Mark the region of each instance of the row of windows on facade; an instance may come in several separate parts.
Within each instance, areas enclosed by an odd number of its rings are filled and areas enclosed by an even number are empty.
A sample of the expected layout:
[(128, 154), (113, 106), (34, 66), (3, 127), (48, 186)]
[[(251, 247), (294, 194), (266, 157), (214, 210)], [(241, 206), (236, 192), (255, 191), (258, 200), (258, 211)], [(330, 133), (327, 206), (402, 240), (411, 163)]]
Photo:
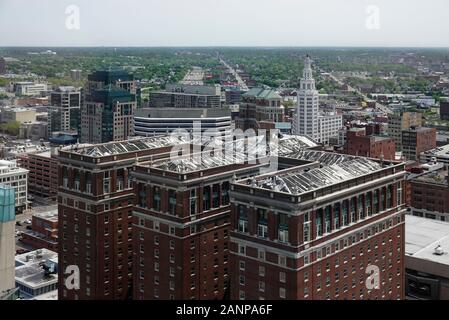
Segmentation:
[[(207, 226), (203, 224), (199, 225), (200, 224), (195, 224), (190, 226), (190, 233), (191, 235), (196, 233), (199, 232), (207, 230)], [(213, 227), (217, 227), (221, 225), (225, 225), (229, 223), (229, 219), (224, 219), (220, 221), (215, 219)], [(155, 230), (160, 232), (160, 222), (158, 221), (153, 221), (153, 226), (149, 228)], [(168, 234), (171, 235), (176, 235), (176, 228), (172, 226), (168, 226)], [(140, 217), (138, 223), (139, 226), (145, 227), (145, 218)], [(227, 229), (223, 231), (227, 234)]]
[[(223, 206), (229, 205), (229, 182), (224, 182), (221, 184), (216, 184), (203, 187), (202, 193), (197, 192), (197, 189), (190, 189), (189, 194), (189, 211), (190, 215), (194, 215), (198, 213), (199, 209), (198, 202), (202, 200), (202, 211), (206, 211)], [(161, 188), (157, 186), (149, 186), (139, 185), (138, 202), (139, 206), (143, 208), (148, 208), (148, 199), (152, 200), (151, 201), (150, 205), (153, 210), (157, 211), (161, 211), (162, 207), (161, 196)], [(177, 200), (177, 191), (172, 189), (168, 189), (168, 194), (166, 206), (168, 213), (174, 215), (176, 214)]]
[[(23, 180), (27, 178), (27, 175), (15, 175), (17, 176), (4, 177), (0, 177), (0, 182), (7, 182), (19, 180)], [(24, 183), (24, 181), (19, 181), (19, 185), (25, 184)]]
[[(195, 263), (197, 258), (197, 253), (193, 251), (190, 255), (190, 261), (191, 263)], [(156, 248), (153, 251), (153, 256), (156, 260), (160, 258), (160, 249)], [(169, 256), (169, 262), (172, 263), (176, 263), (175, 253), (170, 253)], [(140, 244), (139, 249), (140, 254), (144, 254), (145, 253), (145, 249), (144, 245)], [(214, 257), (214, 262), (213, 266), (218, 268), (219, 264), (219, 259), (217, 256), (215, 259)], [(223, 263), (227, 263), (228, 261), (228, 254), (224, 254), (223, 257)], [(214, 255), (218, 254), (219, 250), (218, 246), (214, 246)], [(223, 248), (223, 252), (227, 252), (228, 248), (227, 244), (225, 244)]]
[[(349, 226), (349, 224), (389, 209), (393, 207), (393, 200), (392, 195), (394, 186), (390, 185), (388, 187), (371, 191), (366, 194), (344, 200), (333, 205), (329, 205), (323, 208), (317, 209), (315, 213), (315, 223), (316, 237), (320, 237), (334, 230), (338, 230), (342, 226)], [(268, 238), (268, 229), (273, 226), (268, 226), (268, 215), (266, 210), (258, 208), (256, 213), (257, 217), (257, 236), (264, 238)], [(288, 242), (288, 233), (289, 227), (287, 214), (277, 214), (278, 224), (278, 231), (277, 229), (278, 240), (282, 242)], [(249, 225), (247, 207), (239, 204), (238, 209), (238, 232), (249, 233), (248, 223)], [(303, 232), (304, 242), (309, 242), (312, 240), (311, 233), (311, 228), (310, 213), (305, 213), (304, 216)], [(398, 188), (398, 203), (402, 203), (402, 189)], [(330, 217), (333, 216), (333, 225)]]
[[(79, 170), (75, 170), (73, 179), (73, 183), (69, 183), (68, 169), (65, 166), (63, 169), (63, 180), (62, 180), (64, 188), (71, 188), (77, 191), (84, 192), (88, 194), (92, 194), (93, 190), (92, 189), (92, 174), (89, 172), (85, 172), (84, 176), (85, 178), (85, 182), (83, 186), (81, 186), (81, 174), (82, 174)], [(113, 191), (120, 191), (132, 188), (132, 179), (129, 175), (127, 181), (125, 181), (124, 176), (126, 169), (118, 169), (117, 172), (116, 179), (115, 190), (112, 190), (111, 179), (111, 174), (108, 170), (103, 173), (103, 193), (106, 194), (110, 193)]]
[[(388, 222), (382, 222), (377, 225), (370, 227), (363, 231), (356, 234), (358, 235), (351, 235), (343, 240), (340, 247), (340, 240), (316, 251), (315, 259), (319, 260), (324, 258), (332, 253), (335, 253), (357, 243), (389, 228), (393, 227), (393, 219), (389, 219)], [(284, 267), (287, 266), (287, 257), (279, 254), (277, 264)], [(246, 255), (246, 245), (238, 245), (238, 253), (241, 255)], [(309, 253), (304, 256), (304, 264), (306, 265), (312, 263), (311, 254)], [(258, 259), (265, 262), (265, 250), (258, 250)], [(397, 238), (401, 238), (401, 230), (397, 230)], [(382, 237), (382, 245), (386, 246), (386, 238)], [(367, 244), (367, 252), (371, 252), (371, 244)], [(378, 244), (376, 240), (374, 243), (374, 248), (378, 250)], [(396, 223), (400, 223), (401, 219), (400, 217), (396, 217)], [(397, 244), (397, 251), (400, 252), (400, 241)], [(390, 235), (388, 241), (390, 244), (393, 240), (391, 236)], [(348, 261), (347, 255), (344, 258), (344, 264)], [(355, 251), (352, 254), (352, 259), (355, 260)], [(359, 252), (363, 256), (363, 247)], [(377, 262), (377, 253), (374, 258)], [(332, 252), (332, 246), (334, 249)]]
[[(338, 287), (335, 288), (334, 299), (340, 298), (340, 292), (347, 293), (348, 291), (348, 286), (346, 285), (341, 289)], [(388, 290), (382, 290), (381, 295), (382, 299), (386, 299), (387, 293), (390, 297), (393, 293), (391, 285)], [(284, 299), (286, 298), (286, 292), (285, 288), (280, 287), (279, 290), (279, 298)], [(246, 300), (246, 292), (243, 290), (239, 290), (239, 300)], [(265, 290), (265, 285), (262, 281), (259, 284), (259, 292), (264, 294)], [(309, 296), (309, 288), (305, 286), (304, 291), (304, 297), (306, 300)], [(362, 299), (365, 297), (365, 290), (360, 288), (359, 293), (359, 298)], [(331, 297), (330, 290), (325, 293), (325, 299), (330, 301)], [(351, 293), (352, 300), (356, 300), (357, 294), (354, 292)], [(379, 300), (379, 295), (375, 295), (372, 300)], [(401, 299), (401, 295), (398, 293), (396, 297), (397, 301)], [(401, 284), (398, 282), (396, 286), (398, 290), (401, 288)], [(265, 300), (265, 297), (261, 296), (260, 295), (259, 300)], [(367, 290), (367, 295), (371, 294), (372, 290)]]
[[(109, 211), (113, 209), (121, 209), (125, 207), (131, 206), (133, 204), (132, 200), (127, 200), (127, 202), (121, 203), (107, 203), (103, 204), (102, 208), (101, 208), (100, 204), (95, 207), (98, 209), (103, 209), (104, 212)], [(78, 209), (88, 212), (91, 212), (91, 204), (78, 201), (79, 200), (73, 200), (72, 207)], [(61, 203), (66, 206), (69, 206), (68, 202), (68, 198), (64, 197), (63, 196), (60, 203)], [(128, 214), (128, 218), (130, 218), (132, 214), (131, 210)], [(118, 221), (119, 220), (121, 219), (121, 212), (118, 213), (119, 217)], [(86, 215), (86, 224), (90, 217)], [(105, 215), (105, 219), (108, 219), (109, 219), (109, 215)], [(67, 216), (64, 212), (64, 218), (68, 217)], [(82, 204), (84, 205), (84, 209), (81, 209), (82, 208)], [(77, 213), (75, 213), (75, 218), (77, 215)], [(105, 220), (105, 224), (107, 221)]]
[[(321, 266), (317, 266), (316, 277), (314, 281), (317, 293), (322, 290), (322, 283), (319, 277), (321, 276)], [(363, 284), (366, 279), (365, 268), (365, 264), (361, 261), (360, 266), (359, 284)], [(282, 272), (278, 272), (278, 281), (281, 283), (286, 283), (286, 273), (281, 271)], [(259, 266), (259, 270), (258, 275), (265, 278), (266, 274), (265, 266)], [(239, 286), (245, 286), (246, 279), (245, 275), (239, 275)], [(335, 285), (339, 283), (340, 279), (340, 272), (335, 272), (333, 283)], [(304, 284), (308, 283), (310, 279), (309, 276), (309, 272), (305, 271), (303, 275)], [(259, 292), (265, 292), (265, 281), (259, 281)], [(325, 286), (330, 288), (331, 282), (331, 276), (327, 275), (325, 278)], [(239, 270), (244, 272), (246, 265), (245, 261), (239, 261)], [(394, 277), (392, 272), (388, 272), (388, 283), (392, 283)], [(305, 286), (304, 289), (304, 298), (309, 297), (309, 287)], [(348, 291), (348, 284), (344, 282), (342, 289), (343, 293)], [(343, 279), (348, 278), (348, 269), (343, 269)], [(355, 288), (357, 284), (356, 278), (352, 277), (352, 288)], [(396, 268), (396, 276), (401, 277), (401, 268)], [(335, 296), (338, 297), (340, 289), (337, 285), (335, 289)], [(387, 282), (387, 278), (385, 276), (382, 280), (381, 285), (385, 286)], [(356, 275), (356, 266), (352, 264), (352, 274)], [(390, 258), (389, 261), (389, 269), (393, 269), (393, 264)], [(327, 263), (326, 268), (327, 273), (331, 271), (329, 263)], [(400, 264), (401, 260), (401, 256), (397, 256), (397, 264)], [(382, 266), (382, 273), (386, 270), (385, 262)], [(367, 260), (367, 265), (371, 265), (371, 261)], [(396, 285), (400, 289), (400, 280)], [(339, 266), (337, 261), (335, 267)], [(390, 286), (389, 294), (391, 294), (391, 288)], [(280, 295), (281, 298), (285, 298), (285, 296)], [(400, 247), (398, 247), (398, 251), (400, 251)], [(377, 262), (377, 254), (375, 262)], [(386, 259), (384, 255), (382, 259)], [(390, 257), (392, 253), (390, 250)]]
[[(315, 251), (315, 259), (318, 260), (325, 258), (325, 257), (351, 246), (365, 239), (367, 239), (383, 231), (393, 227), (393, 218), (388, 220), (380, 223), (373, 226), (371, 226), (360, 232), (357, 232), (356, 235), (351, 235), (347, 237), (342, 240), (339, 240), (326, 246)], [(304, 264), (308, 264), (312, 262), (311, 255), (310, 253), (304, 256)], [(400, 223), (402, 217), (396, 217), (396, 224)], [(401, 230), (397, 230), (397, 238), (401, 238)], [(367, 248), (368, 252), (371, 252), (371, 244), (367, 243)], [(374, 249), (378, 249), (378, 243), (376, 240), (374, 243)], [(384, 236), (382, 240), (383, 247), (386, 243), (386, 239)], [(389, 242), (391, 243), (393, 240), (391, 236), (389, 236)], [(355, 254), (353, 251), (352, 258), (353, 260), (355, 258)], [(345, 256), (344, 260), (347, 261), (347, 257)], [(398, 247), (400, 244), (398, 242)]]
[[(169, 285), (170, 290), (175, 290), (174, 282), (175, 272), (175, 268), (170, 266), (169, 269), (169, 279), (170, 287)], [(219, 272), (216, 269), (213, 273), (213, 279), (216, 289), (218, 289)], [(224, 268), (222, 282), (223, 280), (223, 286), (226, 288), (228, 276), (227, 267)], [(154, 285), (160, 285), (160, 276), (157, 274), (152, 276)], [(145, 271), (140, 269), (139, 274), (139, 279), (145, 282)], [(159, 262), (154, 262), (154, 272), (160, 272), (160, 266)], [(192, 279), (190, 282), (191, 286), (190, 287), (191, 291), (196, 289), (196, 280)], [(195, 271), (193, 266), (190, 274), (193, 279), (196, 275), (196, 269)], [(203, 282), (208, 283), (205, 276)], [(143, 288), (143, 282), (142, 284), (141, 288)], [(205, 271), (208, 268), (204, 268)], [(143, 289), (140, 291), (143, 292)], [(173, 285), (170, 284), (173, 283)]]

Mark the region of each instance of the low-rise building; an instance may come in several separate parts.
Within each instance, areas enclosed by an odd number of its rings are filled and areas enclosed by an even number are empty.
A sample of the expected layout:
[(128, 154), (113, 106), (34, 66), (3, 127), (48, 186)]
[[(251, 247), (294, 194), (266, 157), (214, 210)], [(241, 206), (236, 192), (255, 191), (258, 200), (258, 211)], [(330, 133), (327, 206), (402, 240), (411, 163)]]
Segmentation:
[(407, 215), (405, 219), (405, 231), (406, 235), (405, 254), (405, 261), (406, 275), (405, 284), (406, 294), (408, 299), (430, 300), (449, 300), (449, 223), (412, 216)]
[(433, 161), (434, 161), (445, 164), (446, 167), (449, 167), (449, 144), (443, 146), (423, 152), (420, 156), (420, 162), (423, 163), (427, 163)]
[(448, 170), (441, 165), (439, 169), (427, 171), (423, 173), (414, 175), (409, 179), (411, 196), (410, 215), (445, 221), (449, 221), (449, 181)]
[(48, 123), (45, 121), (36, 121), (32, 122), (20, 123), (19, 134), (19, 138), (22, 139), (29, 139), (33, 141), (47, 140), (48, 136)]
[(345, 153), (352, 155), (359, 156), (382, 159), (391, 160), (395, 160), (395, 151), (396, 151), (394, 139), (390, 137), (371, 135), (366, 135), (366, 128), (352, 128), (346, 131), (346, 136)]
[(402, 148), (403, 156), (408, 160), (419, 161), (421, 153), (426, 151), (431, 150), (436, 148), (436, 128), (416, 127), (412, 127), (409, 129), (402, 131)]
[(28, 191), (33, 194), (42, 197), (50, 198), (55, 200), (57, 195), (58, 185), (58, 159), (52, 155), (52, 151), (48, 150), (43, 152), (26, 154), (21, 155), (18, 160), (19, 166), (28, 170), (29, 171), (28, 186)]
[(58, 253), (45, 249), (40, 249), (30, 252), (15, 256), (16, 265), (15, 272), (15, 279), (16, 285), (19, 289), (20, 298), (28, 300), (31, 299), (41, 299), (43, 294), (48, 299), (50, 294), (56, 301), (57, 299), (58, 267)]
[(36, 121), (36, 111), (34, 108), (14, 107), (6, 107), (1, 110), (1, 122), (6, 123), (16, 121), (22, 123), (28, 122), (32, 122)]
[(49, 211), (41, 212), (34, 214), (32, 218), (31, 230), (27, 230), (22, 233), (21, 237), (21, 241), (29, 245), (35, 249), (40, 249), (44, 248), (49, 250), (56, 251), (58, 250), (58, 213), (57, 206), (52, 206)]
[(26, 81), (21, 81), (23, 82), (15, 82), (13, 85), (13, 91), (18, 95), (32, 96), (33, 95), (39, 95), (43, 92), (47, 91), (47, 84), (45, 83), (38, 83)]
[(16, 161), (0, 160), (0, 183), (10, 187), (14, 189), (15, 195), (16, 211), (21, 212), (28, 208), (27, 190), (28, 170), (18, 167)]

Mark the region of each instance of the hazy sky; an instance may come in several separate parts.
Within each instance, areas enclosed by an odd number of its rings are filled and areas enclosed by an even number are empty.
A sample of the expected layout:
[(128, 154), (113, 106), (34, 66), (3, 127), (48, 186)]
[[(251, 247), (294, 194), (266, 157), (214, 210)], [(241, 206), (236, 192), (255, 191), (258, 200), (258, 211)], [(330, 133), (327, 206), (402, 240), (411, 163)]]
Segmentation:
[[(449, 0), (0, 0), (0, 46), (430, 46), (449, 47)], [(76, 14), (66, 14), (66, 8), (74, 4), (79, 10), (79, 30), (77, 24)], [(68, 19), (70, 28), (65, 27)]]

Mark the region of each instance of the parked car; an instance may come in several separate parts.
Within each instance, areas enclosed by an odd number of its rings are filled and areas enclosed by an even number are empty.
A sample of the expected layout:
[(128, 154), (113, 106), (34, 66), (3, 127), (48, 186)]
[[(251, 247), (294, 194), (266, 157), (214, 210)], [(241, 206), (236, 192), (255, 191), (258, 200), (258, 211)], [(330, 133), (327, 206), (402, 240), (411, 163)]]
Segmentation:
[(30, 252), (29, 250), (23, 249), (17, 249), (16, 252), (16, 254), (22, 254)]

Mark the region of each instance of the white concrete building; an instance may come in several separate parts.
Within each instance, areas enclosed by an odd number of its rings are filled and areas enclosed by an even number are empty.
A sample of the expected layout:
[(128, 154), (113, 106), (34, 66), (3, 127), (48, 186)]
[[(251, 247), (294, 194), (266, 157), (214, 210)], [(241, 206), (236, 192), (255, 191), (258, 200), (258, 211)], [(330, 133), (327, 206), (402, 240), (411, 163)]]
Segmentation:
[(27, 96), (40, 95), (42, 91), (43, 92), (47, 91), (47, 84), (45, 83), (37, 83), (25, 81), (21, 82), (18, 82), (14, 83), (13, 89), (16, 94)]
[(142, 108), (137, 110), (134, 119), (134, 131), (136, 136), (146, 136), (165, 135), (177, 132), (187, 132), (192, 135), (195, 129), (202, 134), (206, 132), (209, 136), (226, 137), (231, 135), (234, 128), (229, 111), (224, 110), (220, 112), (216, 109), (194, 109), (180, 110), (177, 108)]
[(321, 143), (325, 145), (328, 145), (331, 138), (335, 138), (339, 136), (339, 130), (343, 127), (343, 123), (342, 116), (335, 113), (329, 113), (323, 114), (318, 116), (318, 124), (319, 134), (317, 142)]
[(293, 121), (293, 134), (309, 136), (308, 137), (317, 141), (320, 139), (319, 132), (319, 95), (315, 85), (315, 80), (313, 77), (311, 64), (312, 62), (308, 54), (304, 61), (304, 66), (303, 75), (300, 81), (300, 87), (297, 96), (298, 101)]
[(18, 167), (16, 161), (0, 160), (0, 183), (10, 187), (14, 189), (15, 195), (16, 210), (21, 211), (27, 208), (27, 192), (28, 170)]

